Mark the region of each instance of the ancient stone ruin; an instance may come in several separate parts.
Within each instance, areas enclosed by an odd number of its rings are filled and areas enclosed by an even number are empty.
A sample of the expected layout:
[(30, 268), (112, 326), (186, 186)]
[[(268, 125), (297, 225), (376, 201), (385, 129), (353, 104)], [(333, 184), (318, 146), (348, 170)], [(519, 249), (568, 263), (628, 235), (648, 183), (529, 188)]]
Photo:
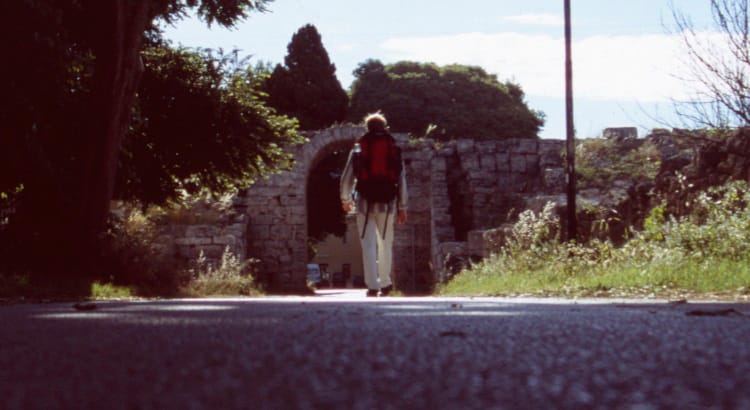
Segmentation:
[[(460, 140), (443, 143), (428, 140), (410, 141), (407, 135), (396, 134), (402, 148), (409, 190), (409, 223), (397, 227), (394, 245), (394, 277), (397, 288), (407, 290), (428, 290), (446, 274), (445, 263), (451, 255), (482, 256), (486, 253), (482, 231), (507, 223), (512, 214), (528, 208), (541, 208), (548, 199), (561, 201), (564, 183), (564, 172), (561, 155), (563, 140), (514, 139), (489, 141)], [(237, 246), (244, 256), (260, 259), (264, 279), (273, 289), (290, 292), (301, 291), (306, 288), (307, 232), (306, 186), (310, 173), (317, 163), (336, 150), (348, 150), (364, 131), (361, 126), (339, 125), (310, 135), (310, 142), (289, 148), (296, 161), (292, 170), (265, 178), (237, 197), (235, 208), (248, 217), (245, 238), (235, 238), (247, 247)]]
[[(518, 214), (527, 209), (538, 211), (549, 201), (565, 206), (565, 174), (561, 154), (564, 147), (564, 140), (513, 139), (492, 141), (459, 140), (443, 143), (428, 140), (410, 141), (407, 135), (397, 135), (405, 161), (410, 196), (409, 223), (396, 227), (394, 275), (396, 286), (404, 291), (429, 291), (436, 283), (444, 280), (467, 260), (485, 257), (495, 249), (497, 238), (503, 235), (503, 226), (515, 222)], [(306, 290), (307, 236), (307, 186), (311, 173), (322, 160), (335, 151), (350, 149), (355, 139), (364, 133), (364, 127), (343, 125), (309, 134), (310, 142), (289, 148), (296, 162), (292, 170), (270, 176), (216, 209), (217, 203), (202, 211), (206, 215), (190, 215), (191, 223), (173, 224), (164, 228), (164, 237), (158, 241), (184, 259), (193, 260), (202, 252), (207, 259), (218, 260), (226, 248), (242, 258), (260, 259), (261, 280), (275, 290), (295, 292)], [(654, 204), (654, 198), (666, 197), (669, 202), (680, 202), (680, 197), (672, 198), (668, 193), (676, 191), (677, 175), (683, 175), (696, 190), (734, 179), (750, 180), (749, 128), (735, 130), (724, 140), (713, 142), (702, 133), (683, 130), (655, 130), (641, 141), (633, 128), (605, 129), (605, 135), (626, 147), (652, 142), (657, 148), (661, 168), (653, 183), (637, 185), (632, 181), (615, 181), (603, 190), (579, 190), (579, 203), (589, 202), (618, 210), (626, 226), (637, 224)], [(606, 194), (620, 199), (610, 202)]]

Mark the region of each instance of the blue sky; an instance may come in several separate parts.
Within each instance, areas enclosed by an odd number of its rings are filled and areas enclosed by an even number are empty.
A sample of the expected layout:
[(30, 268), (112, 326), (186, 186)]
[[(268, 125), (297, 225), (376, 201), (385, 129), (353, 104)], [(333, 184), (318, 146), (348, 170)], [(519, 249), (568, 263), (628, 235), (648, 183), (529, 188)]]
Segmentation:
[[(183, 46), (236, 49), (255, 60), (282, 63), (292, 36), (301, 26), (310, 23), (317, 27), (344, 89), (348, 88), (353, 78), (351, 74), (358, 64), (372, 57), (387, 63), (406, 60), (477, 65), (505, 80), (509, 79), (521, 84), (529, 107), (546, 112), (546, 124), (540, 135), (545, 138), (565, 138), (563, 0), (380, 0), (376, 2), (353, 0), (274, 0), (268, 13), (254, 13), (234, 29), (210, 28), (192, 17), (165, 29), (166, 37)], [(578, 137), (599, 137), (603, 128), (613, 126), (637, 126), (641, 136), (653, 127), (684, 126), (673, 114), (671, 99), (685, 99), (691, 91), (686, 83), (676, 77), (684, 73), (685, 61), (676, 36), (666, 29), (673, 26), (670, 5), (690, 16), (698, 29), (708, 28), (711, 20), (708, 0), (572, 0), (575, 123)]]

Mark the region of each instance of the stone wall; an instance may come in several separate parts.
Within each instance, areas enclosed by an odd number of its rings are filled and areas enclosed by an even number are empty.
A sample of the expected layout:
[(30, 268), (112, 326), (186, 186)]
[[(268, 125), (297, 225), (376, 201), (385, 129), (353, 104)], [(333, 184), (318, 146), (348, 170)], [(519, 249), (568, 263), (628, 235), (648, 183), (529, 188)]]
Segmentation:
[(247, 256), (246, 241), (247, 224), (241, 218), (235, 222), (207, 224), (170, 224), (162, 229), (162, 237), (159, 242), (174, 245), (174, 254), (180, 258), (192, 261), (197, 260), (201, 253), (209, 261), (216, 266), (224, 252), (228, 251), (242, 259)]
[[(394, 279), (398, 288), (410, 290), (429, 290), (443, 275), (443, 266), (448, 250), (466, 249), (469, 232), (497, 227), (508, 220), (514, 210), (518, 213), (542, 196), (557, 198), (563, 194), (562, 141), (522, 139), (491, 141), (460, 140), (442, 144), (429, 140), (410, 142), (407, 135), (396, 134), (402, 148), (409, 191), (409, 222), (396, 228), (394, 247)], [(268, 177), (249, 189), (239, 201), (249, 216), (247, 236), (247, 255), (261, 260), (265, 279), (274, 289), (289, 291), (303, 290), (305, 286), (307, 225), (306, 186), (309, 174), (318, 162), (336, 150), (349, 149), (355, 140), (365, 132), (361, 126), (343, 125), (320, 131), (310, 136), (311, 142), (290, 148), (297, 162), (292, 170)]]
[(431, 161), (433, 187), (431, 206), (433, 233), (431, 251), (434, 279), (443, 280), (447, 275), (446, 263), (456, 256), (465, 259), (487, 256), (488, 252), (483, 231), (498, 227), (508, 222), (520, 212), (529, 208), (539, 208), (549, 199), (563, 204), (564, 172), (561, 154), (564, 141), (554, 140), (508, 139), (491, 141), (457, 140), (445, 144), (435, 151)]
[[(408, 224), (396, 226), (394, 246), (394, 278), (397, 288), (408, 291), (430, 291), (436, 282), (446, 277), (445, 262), (454, 256), (486, 256), (487, 252), (483, 231), (503, 225), (526, 208), (541, 208), (546, 200), (564, 201), (564, 173), (561, 155), (563, 141), (553, 140), (513, 139), (493, 141), (458, 140), (442, 144), (431, 140), (410, 141), (406, 134), (395, 134), (402, 149), (409, 194)], [(309, 134), (310, 142), (289, 148), (296, 161), (292, 169), (263, 179), (234, 199), (230, 214), (215, 224), (173, 226), (167, 231), (182, 257), (195, 259), (202, 249), (208, 258), (218, 258), (225, 247), (244, 258), (260, 259), (261, 280), (277, 291), (294, 292), (306, 291), (307, 237), (307, 184), (310, 173), (323, 158), (338, 150), (349, 150), (356, 139), (365, 132), (362, 126), (342, 125)]]
[[(195, 262), (202, 253), (207, 263), (217, 267), (224, 252), (227, 251), (243, 260), (247, 257), (246, 235), (248, 230), (248, 217), (246, 208), (240, 201), (241, 197), (237, 195), (216, 200), (208, 200), (190, 201), (185, 208), (179, 208), (154, 219), (158, 235), (152, 246), (162, 254), (172, 256), (179, 260)], [(112, 214), (124, 221), (134, 210), (131, 206), (115, 200), (112, 204)]]
[(307, 231), (306, 187), (309, 174), (316, 164), (335, 150), (351, 147), (355, 138), (362, 133), (362, 129), (354, 126), (339, 126), (313, 134), (309, 143), (288, 148), (296, 160), (294, 167), (289, 171), (270, 176), (258, 182), (246, 192), (241, 202), (246, 208), (250, 219), (247, 234), (247, 255), (261, 260), (262, 278), (272, 289), (291, 292), (304, 291), (306, 287)]

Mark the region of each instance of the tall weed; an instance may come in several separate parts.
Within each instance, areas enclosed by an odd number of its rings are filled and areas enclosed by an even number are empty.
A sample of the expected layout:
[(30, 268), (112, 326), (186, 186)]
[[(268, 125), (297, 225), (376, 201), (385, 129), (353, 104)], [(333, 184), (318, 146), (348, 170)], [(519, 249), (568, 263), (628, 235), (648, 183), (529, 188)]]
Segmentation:
[(254, 266), (258, 260), (249, 260), (241, 262), (239, 257), (233, 254), (227, 245), (217, 266), (207, 260), (202, 251), (191, 272), (191, 280), (183, 289), (186, 293), (197, 296), (259, 295), (261, 292), (254, 279)]

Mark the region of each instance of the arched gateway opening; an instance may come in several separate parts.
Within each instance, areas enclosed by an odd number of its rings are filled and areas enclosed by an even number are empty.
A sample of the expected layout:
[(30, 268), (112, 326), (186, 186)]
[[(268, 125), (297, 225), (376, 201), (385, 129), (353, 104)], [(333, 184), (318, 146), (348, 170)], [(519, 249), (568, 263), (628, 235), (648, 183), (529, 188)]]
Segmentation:
[(308, 239), (308, 202), (318, 198), (308, 198), (309, 195), (318, 195), (308, 190), (311, 174), (321, 163), (335, 153), (349, 150), (356, 138), (363, 134), (364, 127), (348, 125), (335, 127), (320, 131), (310, 136), (310, 142), (299, 146), (294, 146), (289, 150), (295, 159), (295, 164), (292, 170), (273, 175), (259, 182), (251, 189), (246, 198), (250, 222), (248, 230), (248, 255), (259, 255), (262, 263), (263, 279), (273, 291), (292, 292), (303, 292), (307, 290), (307, 265), (309, 258)]
[[(309, 135), (310, 142), (289, 149), (295, 160), (295, 165), (291, 170), (272, 175), (256, 183), (244, 196), (249, 221), (247, 233), (247, 255), (261, 259), (261, 279), (274, 292), (309, 292), (307, 285), (307, 264), (310, 259), (308, 244), (309, 222), (309, 203), (319, 193), (310, 190), (311, 174), (334, 155), (342, 152), (346, 155), (356, 139), (365, 132), (364, 126), (340, 125)], [(430, 153), (418, 146), (408, 144), (406, 135), (395, 135), (404, 150), (410, 196), (415, 196), (409, 207), (409, 223), (395, 228), (393, 281), (398, 289), (409, 291), (419, 290), (432, 285), (434, 279), (431, 266), (432, 254), (430, 184)], [(351, 267), (352, 274), (347, 281), (348, 286), (355, 285), (354, 272), (362, 269)], [(340, 207), (338, 193), (329, 206)], [(330, 272), (343, 272), (344, 266), (330, 267)], [(414, 164), (422, 171), (414, 172)]]
[(306, 279), (318, 289), (343, 288), (356, 288), (365, 286), (362, 265), (362, 254), (354, 216), (345, 214), (341, 206), (339, 188), (340, 177), (354, 142), (353, 138), (334, 142), (322, 148), (310, 165), (306, 187), (308, 250), (308, 271), (311, 275)]

